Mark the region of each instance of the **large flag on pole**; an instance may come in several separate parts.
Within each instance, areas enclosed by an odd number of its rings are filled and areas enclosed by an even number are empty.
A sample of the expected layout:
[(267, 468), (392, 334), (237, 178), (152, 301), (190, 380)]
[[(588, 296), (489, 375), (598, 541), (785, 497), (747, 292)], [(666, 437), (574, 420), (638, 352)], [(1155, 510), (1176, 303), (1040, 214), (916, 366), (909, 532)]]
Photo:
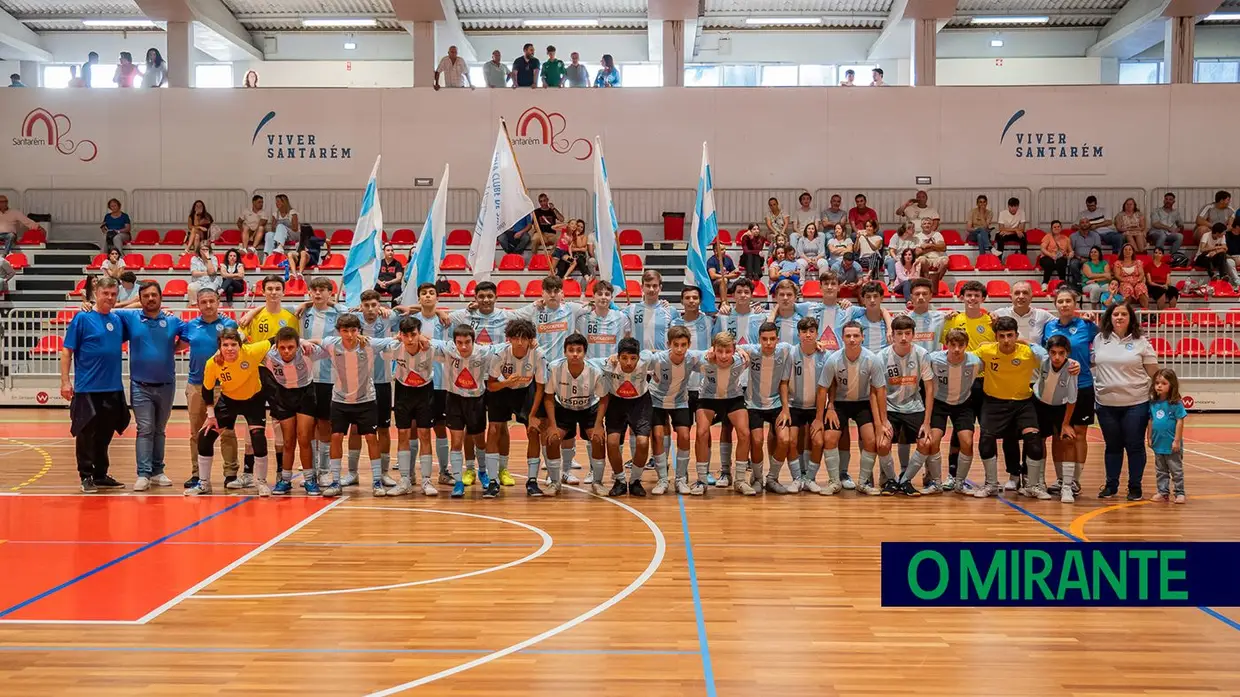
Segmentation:
[(448, 189), (449, 167), (446, 163), (439, 187), (427, 215), (427, 218), (406, 269), (401, 304), (413, 306), (418, 302), (417, 287), (425, 283), (435, 283), (439, 275), (440, 265), (446, 253), (446, 198)]
[(620, 251), (616, 239), (618, 224), (613, 202), (600, 138), (596, 136), (594, 151), (594, 206), (593, 215), (595, 231), (595, 249), (601, 278), (612, 284), (617, 295), (627, 289)]
[(483, 189), (482, 200), (470, 248), (469, 259), (475, 280), (483, 280), (491, 276), (494, 270), (495, 251), (498, 237), (527, 215), (531, 214), (535, 207), (526, 190), (505, 123), (501, 120), (488, 177)]
[(716, 295), (706, 267), (706, 262), (712, 254), (712, 245), (718, 234), (718, 229), (713, 192), (712, 174), (706, 142), (703, 142), (702, 160), (697, 191), (696, 201), (691, 223), (687, 260), (686, 284), (698, 287), (701, 291), (701, 311), (708, 313), (716, 313)]
[(382, 257), (383, 241), (382, 237), (383, 221), (377, 186), (377, 175), (381, 159), (377, 156), (364, 193), (358, 221), (354, 231), (354, 237), (349, 249), (343, 274), (343, 292), (345, 305), (354, 306), (360, 303), (360, 295), (366, 290), (374, 288), (378, 262)]

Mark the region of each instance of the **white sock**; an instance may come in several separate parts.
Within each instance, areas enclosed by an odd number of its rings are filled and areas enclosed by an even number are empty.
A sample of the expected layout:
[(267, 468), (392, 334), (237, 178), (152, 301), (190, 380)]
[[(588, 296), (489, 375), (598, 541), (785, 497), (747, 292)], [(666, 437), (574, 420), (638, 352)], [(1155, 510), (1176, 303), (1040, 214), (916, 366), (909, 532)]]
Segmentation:
[(729, 441), (724, 441), (719, 443), (719, 449), (721, 464), (721, 472), (727, 474), (731, 472), (733, 468), (733, 444)]
[(536, 480), (538, 476), (540, 468), (540, 458), (536, 457), (527, 458), (527, 478)]
[(268, 458), (265, 456), (255, 458), (255, 479), (262, 481), (266, 481), (268, 474)]
[(438, 461), (439, 467), (442, 472), (448, 472), (450, 463), (450, 443), (448, 438), (440, 438), (436, 437), (435, 442), (436, 456)]
[(411, 463), (413, 455), (410, 450), (402, 450), (397, 453), (398, 465), (398, 469), (403, 481), (407, 483), (412, 481)]
[(357, 474), (359, 469), (361, 450), (354, 450), (350, 449), (348, 452), (348, 471), (352, 474)]
[(434, 464), (434, 459), (432, 455), (428, 453), (419, 455), (419, 462), (422, 481), (429, 481), (431, 477)]
[(449, 454), (449, 465), (452, 473), (458, 480), (461, 478), (464, 461), (464, 456), (463, 451), (457, 450), (451, 450)]
[(204, 455), (198, 455), (199, 480), (202, 485), (209, 486), (210, 480), (213, 457)]
[(329, 458), (329, 465), (328, 470), (332, 484), (338, 485), (340, 481), (341, 465), (341, 459)]

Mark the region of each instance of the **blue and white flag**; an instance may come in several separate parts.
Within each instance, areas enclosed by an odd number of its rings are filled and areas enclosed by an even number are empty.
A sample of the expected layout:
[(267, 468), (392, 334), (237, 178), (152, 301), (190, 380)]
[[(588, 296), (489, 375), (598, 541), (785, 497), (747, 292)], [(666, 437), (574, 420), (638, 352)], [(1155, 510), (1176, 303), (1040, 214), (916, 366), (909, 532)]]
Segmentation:
[(712, 245), (718, 234), (718, 228), (713, 191), (712, 173), (706, 143), (703, 142), (702, 161), (697, 190), (696, 201), (691, 223), (687, 260), (685, 284), (698, 287), (701, 291), (701, 311), (714, 314), (717, 310), (715, 290), (711, 282), (705, 263), (712, 256)]
[(482, 200), (470, 248), (469, 259), (475, 280), (482, 281), (492, 276), (497, 242), (499, 235), (505, 232), (527, 215), (531, 214), (535, 207), (526, 190), (507, 131), (506, 124), (501, 120), (489, 173), (482, 191)]
[(382, 237), (383, 223), (382, 213), (378, 194), (377, 175), (381, 157), (377, 157), (364, 193), (359, 217), (349, 249), (343, 274), (343, 292), (345, 305), (352, 306), (360, 305), (360, 296), (365, 290), (374, 288), (378, 263), (382, 256), (383, 241)]
[(596, 136), (594, 151), (594, 206), (593, 215), (595, 231), (595, 249), (601, 279), (613, 284), (617, 296), (627, 288), (619, 246), (616, 238), (618, 225), (600, 138)]
[(427, 218), (406, 269), (401, 304), (415, 306), (418, 302), (417, 287), (425, 283), (435, 283), (439, 275), (440, 265), (446, 253), (446, 198), (448, 190), (449, 167), (446, 163), (437, 193), (427, 214)]

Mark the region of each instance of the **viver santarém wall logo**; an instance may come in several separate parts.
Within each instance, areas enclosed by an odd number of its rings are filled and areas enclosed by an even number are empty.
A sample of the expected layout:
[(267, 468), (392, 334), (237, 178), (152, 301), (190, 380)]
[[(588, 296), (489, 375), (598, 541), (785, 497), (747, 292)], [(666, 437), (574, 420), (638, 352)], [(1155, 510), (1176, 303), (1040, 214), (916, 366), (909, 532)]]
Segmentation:
[(252, 137), (252, 146), (256, 146), (260, 135), (265, 138), (266, 159), (281, 160), (291, 159), (296, 160), (305, 159), (328, 160), (351, 159), (351, 146), (345, 146), (338, 143), (324, 143), (318, 134), (310, 132), (280, 132), (277, 125), (272, 125), (269, 133), (264, 133), (264, 129), (276, 119), (277, 111), (270, 111), (259, 120)]
[[(1051, 130), (1027, 131), (1012, 131), (1013, 127), (1027, 115), (1025, 109), (1019, 109), (1008, 119), (1001, 132), (1000, 145), (1008, 144), (1016, 158), (1025, 159), (1099, 159), (1104, 157), (1106, 148), (1102, 145), (1072, 138), (1070, 132)], [(1010, 134), (1015, 138), (1012, 142), (1006, 142), (1006, 137)]]
[(62, 113), (53, 113), (44, 108), (40, 107), (29, 112), (23, 120), (19, 135), (12, 138), (12, 144), (17, 147), (52, 147), (61, 155), (72, 156), (83, 162), (92, 162), (98, 155), (98, 147), (94, 141), (89, 139), (76, 140), (70, 137), (72, 126), (71, 118)]

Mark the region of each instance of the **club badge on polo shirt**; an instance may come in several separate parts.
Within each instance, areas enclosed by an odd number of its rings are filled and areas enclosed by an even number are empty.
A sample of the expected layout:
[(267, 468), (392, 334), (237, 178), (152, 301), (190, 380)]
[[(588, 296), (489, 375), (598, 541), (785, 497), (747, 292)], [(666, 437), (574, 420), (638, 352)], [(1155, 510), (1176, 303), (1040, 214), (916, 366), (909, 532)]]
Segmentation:
[(240, 364), (240, 368), (243, 370), (248, 370), (250, 366), (249, 362), (247, 361), (242, 361)]
[(167, 321), (163, 319), (162, 318), (159, 322), (159, 326), (162, 328), (166, 328), (167, 326)]
[(1157, 418), (1161, 419), (1166, 416), (1166, 412), (1164, 410), (1160, 409), (1155, 412), (1156, 419)]
[(1015, 366), (1019, 367), (1022, 363), (1021, 359), (1017, 358), (1013, 358), (1011, 362), (1012, 365)]
[(112, 323), (110, 321), (106, 323), (105, 324), (106, 330), (110, 332), (114, 331), (114, 327)]
[(1125, 345), (1125, 349), (1128, 351), (1132, 351), (1134, 348), (1134, 344), (1133, 342), (1129, 342)]

